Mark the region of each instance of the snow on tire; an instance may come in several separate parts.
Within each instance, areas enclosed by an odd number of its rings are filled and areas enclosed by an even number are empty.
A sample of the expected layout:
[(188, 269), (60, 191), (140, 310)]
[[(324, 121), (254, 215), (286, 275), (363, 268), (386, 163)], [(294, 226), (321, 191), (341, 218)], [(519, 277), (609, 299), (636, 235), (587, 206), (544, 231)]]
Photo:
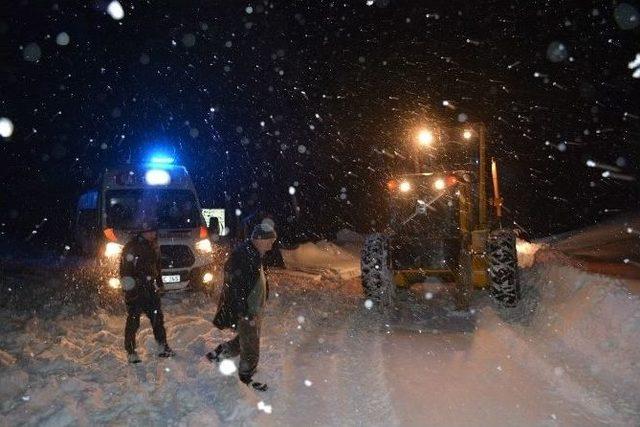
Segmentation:
[(516, 243), (515, 234), (510, 230), (500, 229), (490, 233), (487, 244), (487, 255), (489, 267), (488, 270), (493, 297), (503, 306), (510, 307), (517, 305), (520, 299), (520, 287), (518, 273)]
[(361, 256), (361, 263), (362, 283), (365, 296), (384, 307), (390, 306), (395, 296), (395, 288), (392, 280), (392, 276), (388, 266), (388, 240), (386, 236), (380, 233), (376, 233), (368, 236), (365, 240)]

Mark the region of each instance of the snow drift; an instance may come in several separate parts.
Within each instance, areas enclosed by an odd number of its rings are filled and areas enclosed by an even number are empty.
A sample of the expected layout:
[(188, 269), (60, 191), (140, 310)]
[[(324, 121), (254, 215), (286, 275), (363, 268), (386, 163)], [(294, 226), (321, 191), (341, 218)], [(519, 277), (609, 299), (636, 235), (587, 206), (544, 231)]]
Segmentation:
[(638, 398), (640, 387), (640, 297), (632, 293), (622, 281), (609, 277), (586, 272), (569, 265), (562, 255), (552, 250), (543, 250), (536, 255), (536, 263), (532, 268), (523, 272), (523, 282), (534, 291), (527, 293), (539, 299), (535, 315), (530, 320), (530, 325), (523, 330), (527, 333), (534, 333), (545, 352), (544, 358), (560, 358), (572, 367), (577, 377), (593, 377), (618, 398), (628, 402), (636, 413), (640, 410)]
[(355, 278), (360, 276), (360, 258), (350, 251), (326, 240), (315, 243), (304, 243), (297, 248), (292, 250), (281, 250), (285, 264), (287, 269), (319, 274), (326, 277), (344, 280)]

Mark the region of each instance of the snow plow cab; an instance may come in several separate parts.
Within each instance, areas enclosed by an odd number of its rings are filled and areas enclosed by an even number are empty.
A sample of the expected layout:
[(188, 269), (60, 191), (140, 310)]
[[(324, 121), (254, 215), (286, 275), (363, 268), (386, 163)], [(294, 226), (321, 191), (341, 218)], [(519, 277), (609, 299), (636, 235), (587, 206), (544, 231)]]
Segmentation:
[(491, 174), (493, 185), (493, 212), (489, 212), (489, 205), (486, 188), (489, 175), (483, 126), (477, 126), (473, 133), (469, 130), (464, 131), (463, 141), (447, 141), (448, 147), (443, 147), (447, 135), (441, 131), (439, 139), (430, 134), (428, 143), (420, 149), (428, 152), (428, 156), (416, 156), (415, 172), (396, 174), (388, 183), (389, 222), (386, 230), (366, 236), (361, 256), (362, 285), (366, 297), (384, 307), (393, 304), (396, 287), (407, 287), (430, 276), (437, 276), (450, 283), (455, 283), (456, 306), (460, 309), (468, 309), (471, 291), (475, 288), (489, 288), (497, 301), (506, 306), (516, 305), (520, 297), (515, 236), (513, 230), (502, 228), (500, 222), (502, 212), (496, 163), (491, 161)]
[(120, 289), (118, 266), (124, 245), (134, 236), (150, 224), (157, 228), (161, 265), (161, 278), (165, 291), (205, 288), (212, 283), (214, 271), (213, 249), (194, 185), (185, 167), (164, 162), (153, 162), (140, 165), (109, 168), (102, 175), (96, 188), (84, 193), (79, 200), (75, 227), (76, 239), (83, 253), (96, 261), (100, 278), (109, 288)]

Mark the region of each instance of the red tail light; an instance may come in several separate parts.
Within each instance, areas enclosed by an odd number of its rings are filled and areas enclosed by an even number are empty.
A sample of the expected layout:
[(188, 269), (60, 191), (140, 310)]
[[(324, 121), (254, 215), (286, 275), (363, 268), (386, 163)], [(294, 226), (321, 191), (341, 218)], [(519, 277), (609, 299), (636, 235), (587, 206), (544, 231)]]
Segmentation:
[(199, 232), (199, 237), (200, 239), (204, 239), (208, 237), (208, 232), (206, 227), (202, 226), (201, 225)]
[(113, 229), (111, 228), (107, 228), (103, 230), (103, 232), (107, 240), (110, 241), (114, 242), (117, 241), (117, 238)]
[(388, 180), (387, 186), (389, 190), (395, 190), (398, 186), (398, 182), (395, 180), (390, 180), (389, 182)]

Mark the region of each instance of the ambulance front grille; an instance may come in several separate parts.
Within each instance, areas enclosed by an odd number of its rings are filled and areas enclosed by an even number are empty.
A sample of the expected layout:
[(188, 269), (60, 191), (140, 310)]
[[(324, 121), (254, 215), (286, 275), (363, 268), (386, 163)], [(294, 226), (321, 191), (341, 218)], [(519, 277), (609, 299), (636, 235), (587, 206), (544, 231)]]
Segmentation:
[(185, 245), (163, 245), (160, 247), (161, 257), (161, 268), (164, 269), (187, 268), (192, 266), (195, 262), (195, 258), (189, 247)]

